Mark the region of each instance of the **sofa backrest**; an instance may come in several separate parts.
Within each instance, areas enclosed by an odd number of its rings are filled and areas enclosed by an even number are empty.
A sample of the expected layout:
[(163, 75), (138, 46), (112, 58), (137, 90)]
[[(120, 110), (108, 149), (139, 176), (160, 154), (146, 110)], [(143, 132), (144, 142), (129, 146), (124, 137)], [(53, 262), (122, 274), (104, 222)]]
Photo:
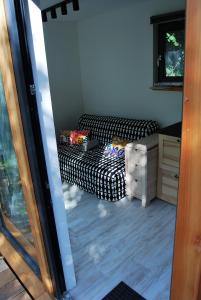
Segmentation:
[(91, 138), (99, 140), (103, 144), (111, 142), (113, 137), (115, 136), (132, 141), (137, 140), (144, 137), (152, 134), (156, 132), (159, 127), (157, 121), (145, 120), (138, 120), (107, 116), (101, 116), (84, 114), (80, 118), (78, 124), (78, 130), (90, 130), (91, 134)]

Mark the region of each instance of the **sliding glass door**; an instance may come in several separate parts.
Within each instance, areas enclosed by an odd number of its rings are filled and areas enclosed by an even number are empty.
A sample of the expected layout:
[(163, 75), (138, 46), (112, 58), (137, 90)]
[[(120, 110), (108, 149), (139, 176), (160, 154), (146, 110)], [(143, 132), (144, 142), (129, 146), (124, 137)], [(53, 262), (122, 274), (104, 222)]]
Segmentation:
[(32, 232), (28, 215), (24, 193), (21, 179), (20, 175), (18, 162), (17, 155), (15, 150), (13, 137), (12, 135), (5, 95), (2, 76), (0, 71), (0, 139), (0, 201), (2, 221), (4, 225), (9, 231), (19, 242), (32, 257), (36, 261), (36, 255)]
[(39, 214), (29, 161), (27, 146), (25, 138), (24, 129), (19, 102), (11, 50), (9, 34), (8, 35), (7, 20), (4, 5), (6, 1), (0, 0), (0, 252), (10, 265), (34, 299), (42, 298), (43, 299), (51, 299), (55, 292), (49, 267), (49, 262), (47, 256), (47, 249), (44, 242), (44, 235), (41, 224), (42, 220)]

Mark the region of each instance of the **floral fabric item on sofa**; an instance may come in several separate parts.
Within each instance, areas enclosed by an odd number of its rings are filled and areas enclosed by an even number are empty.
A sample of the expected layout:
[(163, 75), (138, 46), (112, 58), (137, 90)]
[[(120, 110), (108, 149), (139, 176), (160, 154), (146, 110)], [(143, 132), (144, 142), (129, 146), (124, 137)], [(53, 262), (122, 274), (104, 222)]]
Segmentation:
[(129, 142), (129, 141), (121, 139), (117, 137), (114, 137), (111, 144), (107, 144), (105, 149), (104, 154), (108, 156), (115, 156), (121, 158), (123, 158), (125, 155), (125, 147)]

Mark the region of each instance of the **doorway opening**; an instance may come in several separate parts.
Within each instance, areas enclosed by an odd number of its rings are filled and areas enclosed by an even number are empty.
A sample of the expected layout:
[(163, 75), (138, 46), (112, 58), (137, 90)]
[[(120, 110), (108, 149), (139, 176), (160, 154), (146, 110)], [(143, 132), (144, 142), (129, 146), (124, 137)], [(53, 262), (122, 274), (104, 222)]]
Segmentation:
[[(149, 18), (186, 9), (184, 0), (169, 4), (164, 1), (155, 1), (151, 3), (139, 1), (111, 2), (107, 6), (102, 4), (93, 6), (91, 1), (80, 1), (80, 13), (70, 12), (68, 16), (61, 16), (56, 20), (49, 20), (43, 24), (53, 110), (58, 143), (58, 151), (65, 203), (66, 214), (68, 222), (77, 286), (69, 292), (77, 299), (101, 299), (122, 280), (146, 299), (168, 299), (170, 291), (179, 170), (182, 108), (182, 85), (180, 79), (176, 84), (173, 79), (183, 77), (182, 68), (184, 42), (181, 37), (181, 32), (168, 27), (163, 45), (164, 55), (163, 69), (167, 73), (153, 74), (154, 62), (160, 66), (160, 57), (153, 56), (156, 38), (153, 34), (155, 29), (160, 27), (158, 21), (151, 25)], [(41, 1), (41, 9), (47, 5)]]

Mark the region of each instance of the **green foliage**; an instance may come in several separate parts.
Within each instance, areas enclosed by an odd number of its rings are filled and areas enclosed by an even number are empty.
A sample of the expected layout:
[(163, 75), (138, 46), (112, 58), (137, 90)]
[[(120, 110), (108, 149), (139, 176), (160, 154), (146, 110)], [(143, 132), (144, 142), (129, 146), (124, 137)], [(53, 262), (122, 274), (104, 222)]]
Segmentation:
[(184, 42), (183, 37), (180, 32), (179, 34), (177, 31), (177, 34), (173, 32), (169, 33), (167, 31), (166, 36), (167, 45), (166, 52), (166, 58), (165, 56), (166, 64), (166, 76), (171, 77), (182, 77), (184, 72)]
[(178, 47), (180, 45), (177, 40), (174, 33), (173, 34), (167, 33), (166, 34), (166, 38), (168, 42), (172, 44), (176, 47)]

